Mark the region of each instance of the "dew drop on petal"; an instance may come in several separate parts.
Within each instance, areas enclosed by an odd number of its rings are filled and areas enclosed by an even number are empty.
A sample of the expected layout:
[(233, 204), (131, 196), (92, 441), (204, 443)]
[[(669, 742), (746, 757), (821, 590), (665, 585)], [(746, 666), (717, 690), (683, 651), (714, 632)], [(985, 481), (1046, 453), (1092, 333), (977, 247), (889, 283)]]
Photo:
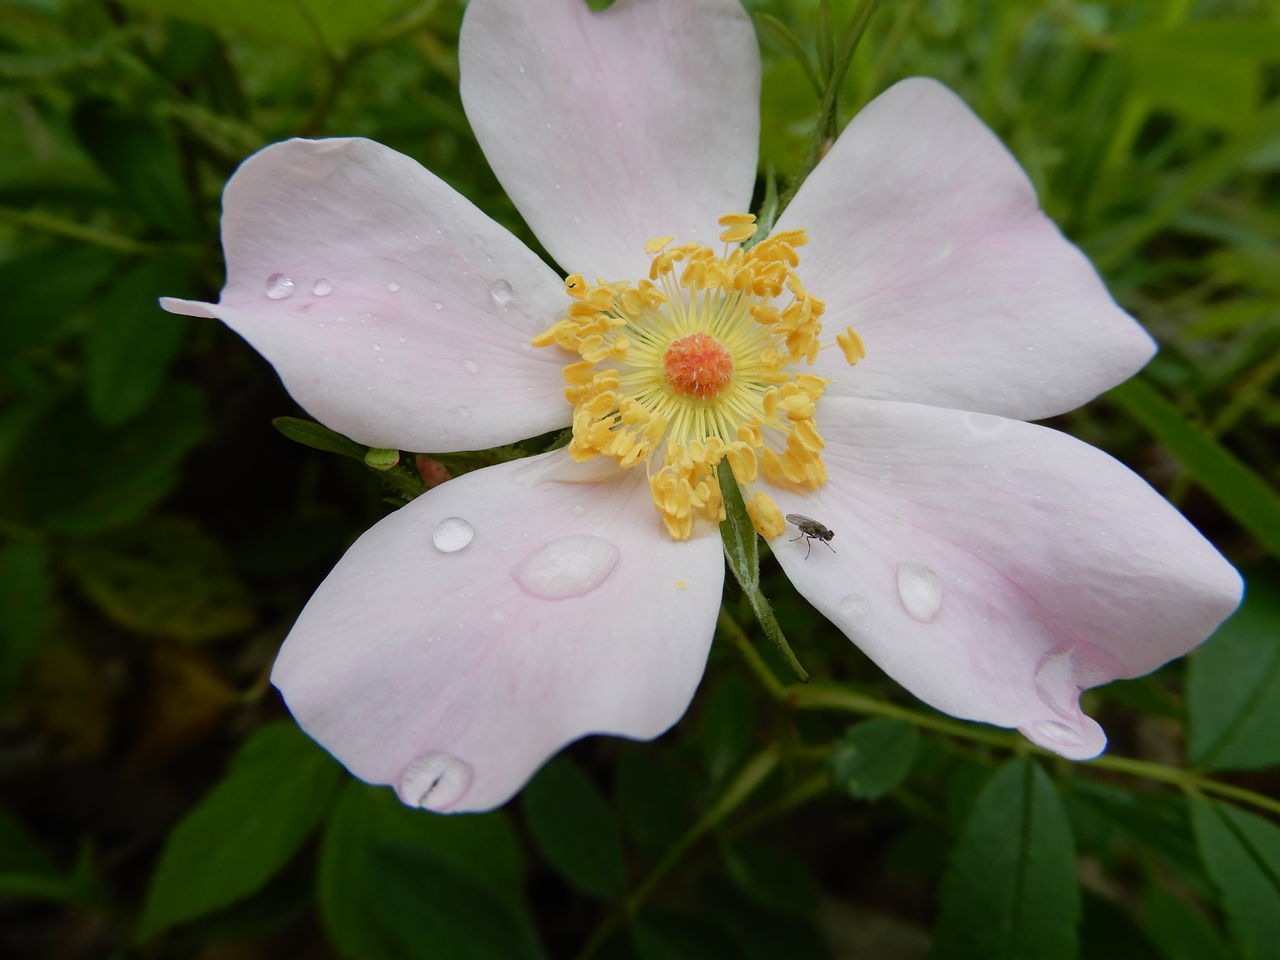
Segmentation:
[(502, 278), (493, 282), (490, 288), (490, 292), (493, 299), (497, 304), (502, 305), (507, 303), (511, 300), (513, 292), (511, 284)]
[(974, 433), (984, 435), (996, 433), (1004, 428), (1009, 421), (996, 415), (976, 413), (970, 413), (966, 415), (966, 423)]
[(575, 516), (581, 516), (585, 514), (587, 508), (582, 504), (576, 504), (571, 509), (571, 513)]
[(905, 611), (913, 618), (923, 623), (931, 622), (937, 614), (942, 604), (942, 586), (937, 574), (930, 567), (918, 562), (910, 561), (899, 564), (897, 568), (897, 583), (900, 600)]
[(403, 771), (396, 787), (400, 799), (407, 805), (434, 810), (444, 810), (461, 799), (471, 785), (473, 773), (470, 765), (449, 754), (433, 750), (413, 760)]
[(394, 281), (387, 282), (386, 288), (389, 292), (394, 293), (398, 292), (401, 288), (401, 286), (398, 282)]
[(281, 300), (290, 297), (294, 291), (294, 283), (292, 279), (281, 273), (276, 273), (267, 278), (265, 286), (265, 293), (268, 298), (274, 300)]
[(438, 301), (433, 301), (432, 306), (434, 310), (438, 311), (442, 311), (444, 308), (443, 302), (436, 300)]
[(325, 297), (332, 293), (334, 288), (332, 282), (324, 278), (319, 278), (312, 284), (312, 294), (318, 297)]
[(476, 360), (468, 358), (463, 360), (461, 365), (463, 370), (469, 374), (475, 375), (480, 372), (480, 365)]
[(490, 609), (489, 614), (490, 619), (496, 622), (501, 622), (506, 620), (506, 615), (504, 611), (499, 608), (495, 607)]
[(459, 517), (448, 517), (438, 523), (432, 533), (432, 542), (436, 549), (445, 553), (457, 552), (470, 544), (474, 537), (474, 530), (470, 523)]
[(512, 569), (512, 576), (525, 592), (540, 599), (557, 600), (586, 594), (600, 586), (616, 566), (620, 556), (617, 545), (593, 535), (571, 535), (548, 542), (527, 556)]
[(838, 602), (840, 612), (845, 615), (858, 617), (866, 615), (870, 608), (870, 601), (868, 597), (858, 592), (844, 595)]

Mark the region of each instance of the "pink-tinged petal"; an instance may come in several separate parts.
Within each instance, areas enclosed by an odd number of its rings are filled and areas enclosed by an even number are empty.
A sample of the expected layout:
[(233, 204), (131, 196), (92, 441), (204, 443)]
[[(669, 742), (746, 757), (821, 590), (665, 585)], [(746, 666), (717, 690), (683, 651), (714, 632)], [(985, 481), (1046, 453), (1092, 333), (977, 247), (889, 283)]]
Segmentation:
[(405, 803), (440, 811), (477, 811), (505, 803), (549, 755), (584, 734), (607, 733), (642, 739), (658, 736), (683, 715), (703, 671), (720, 599), (724, 566), (717, 536), (675, 544), (665, 535), (653, 509), (643, 470), (618, 471), (606, 482), (567, 482), (550, 477), (574, 475), (562, 451), (465, 475), (433, 489), (374, 526), (354, 544), (309, 601), (281, 650), (272, 677), (301, 726), (356, 775), (369, 782), (394, 785)]
[(622, 0), (596, 14), (581, 0), (470, 0), (460, 36), (461, 92), (468, 118), (497, 177), (541, 242), (563, 268), (592, 278), (637, 280), (649, 270), (643, 246), (652, 237), (673, 235), (682, 240), (715, 241), (718, 216), (748, 209), (758, 152), (760, 63), (754, 31), (738, 0)]
[(377, 447), (439, 452), (493, 446), (545, 432), (569, 422), (558, 356), (530, 347), (530, 339), (557, 319), (568, 302), (558, 277), (517, 239), (412, 159), (374, 142), (362, 139), (294, 140), (269, 146), (245, 161), (224, 189), (222, 231), (228, 279), (217, 305), (165, 299), (161, 305), (177, 313), (219, 317), (272, 362), (290, 393), (315, 419), (359, 442)]
[(1144, 674), (1199, 644), (1237, 606), (1242, 586), (1238, 574), (1172, 506), (1117, 460), (1063, 433), (1014, 420), (912, 404), (823, 397), (819, 410), (830, 482), (810, 497), (782, 492), (775, 497), (782, 509), (812, 516), (836, 531), (833, 554), (817, 543), (805, 560), (805, 541), (773, 540), (774, 553), (799, 591), (899, 683), (932, 706), (960, 717), (1021, 729), (1032, 741), (1075, 760), (1094, 756), (1106, 745), (1101, 728), (1079, 710), (1080, 689)]
[(1153, 341), (1131, 317), (1116, 306), (1091, 264), (1039, 210), (1033, 187), (1011, 154), (959, 98), (935, 81), (919, 78), (897, 83), (857, 115), (800, 190), (780, 221), (779, 229), (804, 227), (811, 237), (799, 267), (806, 287), (828, 303), (824, 324), (831, 331), (853, 325), (866, 345), (867, 356), (851, 371), (838, 351), (826, 351), (816, 371), (834, 379), (827, 394), (908, 401), (1037, 420), (1073, 409), (1137, 372), (1155, 351)]

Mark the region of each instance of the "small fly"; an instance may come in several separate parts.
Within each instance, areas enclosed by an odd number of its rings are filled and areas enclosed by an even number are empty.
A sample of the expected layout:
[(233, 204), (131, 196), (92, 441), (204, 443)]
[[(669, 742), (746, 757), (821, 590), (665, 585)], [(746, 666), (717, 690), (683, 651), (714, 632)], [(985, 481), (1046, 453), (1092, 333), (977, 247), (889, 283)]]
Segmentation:
[(792, 539), (791, 543), (801, 539), (807, 540), (806, 560), (808, 558), (814, 540), (822, 541), (834, 555), (835, 551), (829, 544), (835, 535), (833, 531), (818, 521), (806, 516), (798, 514), (787, 514), (785, 519), (796, 526), (800, 532), (800, 536)]

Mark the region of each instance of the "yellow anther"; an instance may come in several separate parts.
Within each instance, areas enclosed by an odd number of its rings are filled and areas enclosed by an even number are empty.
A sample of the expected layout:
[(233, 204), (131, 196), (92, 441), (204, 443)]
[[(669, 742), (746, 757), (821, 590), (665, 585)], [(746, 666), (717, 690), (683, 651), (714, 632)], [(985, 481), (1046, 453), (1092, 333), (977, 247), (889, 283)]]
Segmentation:
[(837, 334), (836, 339), (849, 365), (855, 365), (866, 356), (865, 344), (851, 325), (844, 333)]
[(757, 533), (768, 539), (781, 535), (785, 529), (785, 520), (781, 511), (775, 502), (764, 491), (756, 491), (752, 497), (745, 505), (749, 517)]
[[(680, 540), (706, 532), (726, 515), (715, 468), (726, 459), (740, 485), (762, 481), (798, 492), (809, 492), (826, 481), (822, 440), (813, 417), (828, 380), (795, 370), (795, 364), (814, 361), (822, 345), (820, 320), (827, 305), (807, 290), (796, 270), (806, 234), (798, 230), (773, 234), (753, 246), (717, 250), (699, 243), (676, 244), (670, 236), (652, 238), (644, 247), (651, 258), (648, 276), (633, 284), (616, 278), (588, 283), (579, 273), (566, 278), (567, 311), (530, 342), (565, 349), (579, 358), (564, 368), (565, 396), (574, 407), (568, 455), (580, 461), (604, 455), (624, 469), (645, 463), (653, 502), (669, 535)], [(777, 536), (786, 525), (775, 503), (758, 492), (747, 505), (754, 525), (765, 536)], [(758, 228), (751, 214), (733, 214), (720, 219), (722, 241), (731, 245), (752, 237)], [(857, 337), (851, 330), (836, 339), (847, 356)]]

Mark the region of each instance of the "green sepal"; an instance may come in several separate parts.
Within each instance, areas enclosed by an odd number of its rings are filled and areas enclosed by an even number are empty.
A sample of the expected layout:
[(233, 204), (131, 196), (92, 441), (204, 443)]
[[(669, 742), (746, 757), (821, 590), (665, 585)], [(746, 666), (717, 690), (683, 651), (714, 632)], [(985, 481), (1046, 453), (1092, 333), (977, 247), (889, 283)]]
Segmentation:
[(345, 456), (365, 462), (366, 458), (365, 448), (344, 436), (312, 421), (291, 417), (278, 417), (271, 420), (273, 427), (290, 440), (315, 449)]
[(808, 682), (809, 674), (801, 664), (785, 638), (768, 601), (759, 587), (759, 555), (757, 534), (748, 514), (738, 485), (727, 460), (721, 460), (717, 473), (726, 515), (720, 526), (727, 564), (741, 588), (762, 628), (801, 682)]

